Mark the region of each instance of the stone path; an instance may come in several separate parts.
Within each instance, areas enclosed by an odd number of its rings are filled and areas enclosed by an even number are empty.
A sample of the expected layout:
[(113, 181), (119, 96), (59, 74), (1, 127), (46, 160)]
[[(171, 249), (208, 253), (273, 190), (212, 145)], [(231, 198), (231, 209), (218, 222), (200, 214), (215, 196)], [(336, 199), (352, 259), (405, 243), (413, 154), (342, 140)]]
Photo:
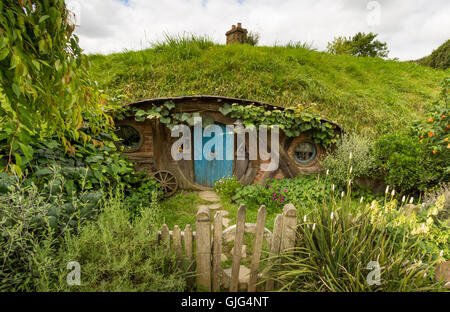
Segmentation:
[(220, 201), (220, 197), (217, 195), (215, 191), (200, 191), (199, 193), (198, 191), (198, 196), (203, 199), (207, 201), (216, 202)]
[[(220, 202), (220, 198), (215, 191), (199, 191), (198, 196), (204, 200), (211, 202), (211, 204), (200, 205), (196, 208), (200, 209), (205, 207), (208, 208), (212, 217), (213, 217), (216, 211), (220, 212), (222, 215), (222, 223), (224, 228), (229, 227), (231, 220), (226, 216), (229, 216), (229, 212), (225, 210), (218, 210), (223, 207)], [(249, 279), (250, 269), (241, 264), (239, 274), (239, 288), (241, 291), (247, 288)], [(224, 269), (223, 279), (222, 284), (228, 289), (231, 277), (231, 268), (227, 268), (229, 269)], [(246, 245), (242, 245), (241, 256), (243, 258), (247, 257), (246, 250)], [(227, 256), (222, 253), (221, 256), (221, 260), (222, 262), (227, 260)], [(230, 253), (233, 254), (233, 249)]]
[(225, 216), (229, 215), (228, 211), (224, 210), (217, 210), (221, 208), (222, 208), (222, 204), (220, 202), (219, 204), (220, 198), (216, 193), (215, 191), (200, 191), (199, 193), (198, 191), (198, 196), (204, 200), (211, 202), (211, 204), (209, 205), (201, 205), (197, 207), (199, 209), (205, 207), (206, 207), (210, 210), (211, 216), (214, 216), (216, 210), (222, 213), (222, 224), (226, 229), (229, 225), (231, 220)]

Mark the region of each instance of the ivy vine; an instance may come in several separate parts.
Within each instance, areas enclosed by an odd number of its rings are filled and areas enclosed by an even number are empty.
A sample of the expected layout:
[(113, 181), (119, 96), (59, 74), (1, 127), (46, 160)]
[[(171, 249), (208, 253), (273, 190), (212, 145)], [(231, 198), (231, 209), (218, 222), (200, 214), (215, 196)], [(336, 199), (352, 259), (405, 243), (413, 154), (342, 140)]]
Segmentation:
[[(321, 119), (320, 115), (306, 112), (294, 107), (282, 109), (275, 108), (271, 109), (260, 105), (244, 105), (236, 103), (231, 104), (225, 103), (218, 111), (224, 115), (232, 118), (241, 120), (245, 127), (265, 125), (269, 126), (278, 125), (281, 130), (289, 137), (295, 137), (306, 132), (311, 139), (316, 143), (325, 146), (336, 142), (335, 127), (332, 123)], [(173, 101), (167, 101), (162, 105), (153, 105), (151, 109), (134, 108), (130, 110), (121, 113), (117, 118), (122, 119), (126, 116), (134, 116), (136, 121), (143, 121), (147, 119), (157, 119), (171, 129), (178, 124), (185, 124), (193, 127), (195, 117), (200, 117), (200, 113), (196, 112), (193, 113), (173, 111), (176, 105)], [(203, 127), (214, 123), (214, 118), (208, 115), (202, 119)]]

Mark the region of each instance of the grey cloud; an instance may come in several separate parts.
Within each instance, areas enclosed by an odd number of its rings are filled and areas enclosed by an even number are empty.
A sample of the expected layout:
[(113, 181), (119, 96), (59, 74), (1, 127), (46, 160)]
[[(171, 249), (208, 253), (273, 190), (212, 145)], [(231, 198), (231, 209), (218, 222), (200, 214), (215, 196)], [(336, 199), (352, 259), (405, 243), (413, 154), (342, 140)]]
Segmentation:
[(222, 0), (129, 0), (127, 6), (118, 0), (67, 0), (73, 2), (77, 2), (81, 8), (80, 26), (76, 31), (80, 38), (80, 44), (89, 53), (108, 53), (131, 49), (140, 49), (148, 47), (150, 42), (162, 39), (164, 33), (179, 34), (184, 32), (209, 35), (215, 42), (225, 43), (224, 33), (236, 22), (242, 22), (244, 27), (260, 33), (261, 45), (283, 44), (292, 41), (310, 41), (320, 50), (325, 50), (328, 42), (338, 35), (350, 36), (359, 31), (378, 33), (380, 40), (387, 41), (391, 57), (398, 57), (402, 60), (418, 58), (428, 54), (449, 38), (450, 20), (450, 2), (446, 0), (418, 0), (414, 1), (400, 0), (393, 1), (383, 0), (377, 1), (381, 10), (380, 25), (369, 25), (367, 19), (370, 12), (367, 8), (368, 1), (346, 0), (246, 0), (242, 1)]

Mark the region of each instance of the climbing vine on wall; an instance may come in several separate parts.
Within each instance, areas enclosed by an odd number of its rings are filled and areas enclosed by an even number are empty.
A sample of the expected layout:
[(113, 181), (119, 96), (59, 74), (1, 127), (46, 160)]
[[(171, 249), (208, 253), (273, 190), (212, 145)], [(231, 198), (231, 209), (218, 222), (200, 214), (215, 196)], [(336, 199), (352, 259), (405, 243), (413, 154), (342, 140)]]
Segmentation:
[[(336, 136), (334, 130), (335, 126), (330, 122), (322, 120), (319, 114), (313, 114), (305, 112), (297, 108), (273, 109), (268, 109), (263, 106), (251, 104), (252, 105), (243, 105), (236, 103), (231, 104), (226, 103), (218, 110), (225, 116), (241, 120), (244, 126), (278, 125), (283, 132), (289, 137), (294, 137), (298, 136), (302, 133), (306, 133), (317, 143), (325, 146), (336, 142)], [(122, 119), (126, 116), (134, 116), (136, 121), (143, 121), (147, 119), (157, 119), (170, 128), (178, 124), (194, 125), (194, 117), (200, 117), (199, 112), (191, 113), (174, 111), (175, 103), (171, 101), (167, 101), (162, 105), (153, 105), (151, 109), (145, 109), (137, 108), (129, 109), (120, 113), (117, 118)], [(214, 123), (214, 118), (208, 115), (202, 119), (203, 127)]]

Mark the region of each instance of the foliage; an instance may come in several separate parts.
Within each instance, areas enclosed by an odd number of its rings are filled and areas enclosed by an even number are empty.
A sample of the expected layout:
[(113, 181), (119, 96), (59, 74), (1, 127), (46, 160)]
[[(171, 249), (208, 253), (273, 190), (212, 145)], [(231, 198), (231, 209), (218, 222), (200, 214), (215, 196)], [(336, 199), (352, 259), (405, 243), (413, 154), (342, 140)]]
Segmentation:
[[(436, 264), (445, 260), (450, 254), (449, 244), (450, 230), (447, 226), (434, 220), (434, 216), (442, 209), (442, 200), (430, 211), (407, 216), (403, 213), (396, 200), (387, 201), (381, 205), (375, 201), (370, 205), (355, 205), (347, 196), (338, 200), (332, 199), (311, 209), (300, 211), (297, 243), (295, 248), (287, 251), (278, 257), (274, 256), (267, 259), (267, 265), (272, 265), (272, 272), (268, 278), (273, 278), (282, 285), (281, 290), (289, 291), (417, 291), (444, 290), (444, 282), (433, 281)], [(373, 261), (376, 261), (380, 270), (380, 283), (369, 285), (368, 280), (372, 280), (369, 275), (374, 275)]]
[(385, 135), (375, 142), (373, 152), (376, 158), (376, 170), (379, 176), (383, 177), (386, 184), (394, 187), (403, 192), (407, 192), (417, 190), (423, 191), (434, 181), (438, 178), (439, 168), (435, 168), (433, 161), (429, 153), (424, 149), (424, 145), (419, 142), (419, 138), (414, 137), (407, 133), (398, 132)]
[(129, 212), (131, 220), (134, 220), (141, 217), (141, 213), (147, 206), (152, 200), (155, 195), (158, 200), (162, 197), (162, 193), (159, 190), (159, 185), (157, 181), (151, 178), (143, 179), (138, 183), (136, 187), (129, 189), (127, 193), (129, 194), (126, 199), (126, 203), (124, 205)]
[[(174, 255), (158, 244), (156, 237), (157, 227), (161, 224), (159, 207), (155, 195), (150, 202), (150, 207), (142, 209), (139, 213), (142, 217), (130, 222), (129, 212), (122, 204), (127, 200), (120, 189), (115, 189), (109, 195), (105, 202), (98, 220), (83, 227), (79, 234), (68, 234), (61, 238), (60, 244), (56, 245), (40, 244), (35, 253), (35, 262), (33, 266), (33, 273), (35, 277), (34, 285), (37, 291), (186, 291), (185, 274), (178, 268)], [(73, 261), (79, 262), (81, 271), (81, 286), (71, 286), (67, 284), (66, 279), (68, 273), (67, 263)]]
[(297, 42), (289, 41), (285, 46), (286, 48), (297, 49), (304, 49), (312, 51), (317, 51), (316, 47), (315, 49), (312, 42), (303, 42), (299, 41)]
[(223, 199), (227, 201), (231, 200), (234, 196), (239, 188), (242, 188), (242, 183), (233, 175), (232, 177), (228, 176), (215, 181), (214, 188), (215, 192)]
[(257, 210), (261, 205), (265, 205), (269, 212), (273, 212), (280, 213), (284, 205), (290, 203), (297, 207), (312, 206), (326, 199), (328, 195), (326, 191), (331, 189), (331, 184), (325, 180), (321, 180), (319, 176), (311, 175), (299, 175), (298, 177), (290, 179), (273, 179), (269, 180), (263, 185), (252, 185), (244, 186), (237, 190), (236, 195), (232, 198), (235, 203), (244, 204), (250, 209)]
[(430, 55), (416, 61), (418, 64), (428, 66), (439, 69), (445, 70), (449, 68), (450, 66), (450, 40), (448, 40), (440, 46), (435, 50)]
[(202, 50), (206, 49), (212, 46), (213, 44), (212, 40), (207, 36), (197, 36), (192, 34), (174, 35), (164, 34), (164, 40), (154, 43), (152, 46), (155, 52), (169, 55), (172, 60), (188, 60), (197, 57), (201, 54)]
[[(319, 114), (312, 114), (304, 111), (301, 106), (287, 108), (283, 110), (275, 108), (271, 109), (267, 109), (263, 106), (251, 105), (241, 105), (234, 103), (231, 107), (231, 117), (241, 119), (244, 126), (254, 126), (265, 125), (269, 126), (276, 125), (289, 137), (294, 137), (298, 136), (302, 133), (307, 133), (315, 142), (326, 146), (336, 141), (334, 132), (335, 126), (329, 122), (322, 120)], [(221, 111), (225, 115), (224, 110), (228, 111), (230, 107), (225, 104)]]
[[(450, 126), (449, 122), (450, 106), (450, 97), (448, 93), (450, 89), (450, 77), (444, 80), (441, 96), (437, 101), (433, 102), (429, 111), (428, 116), (429, 117), (426, 123), (422, 123), (419, 121), (415, 121), (413, 128), (418, 134), (420, 138), (420, 142), (427, 146), (434, 155), (438, 158), (446, 158), (447, 164), (450, 160), (449, 156), (450, 142)], [(449, 171), (450, 167), (446, 170)]]
[(258, 44), (260, 37), (259, 33), (253, 32), (251, 31), (247, 33), (247, 35), (244, 40), (244, 43), (248, 44), (252, 46), (256, 46)]
[(335, 38), (334, 37), (333, 41), (328, 43), (327, 48), (328, 53), (335, 55), (351, 55), (352, 51), (351, 40), (346, 38), (347, 37), (340, 36)]
[(377, 57), (386, 58), (389, 52), (387, 48), (387, 44), (376, 40), (377, 34), (371, 33), (367, 34), (359, 32), (353, 36), (348, 38), (344, 37), (340, 37), (336, 38), (331, 42), (329, 42), (327, 48), (329, 53), (334, 54), (344, 54), (356, 56)]
[(367, 176), (375, 166), (375, 160), (373, 156), (370, 152), (370, 144), (368, 140), (355, 134), (351, 135), (345, 133), (340, 139), (334, 149), (328, 153), (321, 163), (324, 169), (328, 174), (330, 181), (341, 187), (345, 187), (349, 178), (354, 181), (363, 176)]
[(7, 196), (0, 196), (0, 247), (1, 251), (0, 258), (0, 291), (23, 291), (32, 280), (29, 275), (32, 267), (31, 259), (33, 255), (34, 249), (39, 242), (40, 235), (38, 233), (44, 232), (50, 230), (50, 225), (45, 222), (45, 217), (46, 211), (42, 208), (48, 208), (52, 204), (47, 202), (47, 199), (40, 195), (35, 187), (15, 191)]
[(20, 151), (28, 162), (32, 159), (33, 151), (26, 146), (37, 136), (57, 134), (67, 148), (71, 147), (68, 139), (77, 139), (81, 136), (86, 140), (87, 136), (81, 128), (84, 123), (83, 118), (87, 119), (90, 129), (95, 132), (111, 122), (100, 102), (100, 98), (87, 73), (88, 61), (78, 45), (78, 38), (73, 34), (74, 28), (70, 21), (70, 15), (63, 0), (33, 1), (16, 1), (8, 0), (0, 3), (0, 140), (6, 140), (8, 147), (6, 163), (16, 174), (20, 174), (20, 166), (13, 159)]
[[(271, 126), (278, 125), (281, 130), (289, 137), (297, 136), (301, 133), (305, 132), (317, 143), (327, 146), (335, 141), (335, 135), (334, 131), (335, 127), (332, 123), (322, 120), (319, 114), (313, 114), (306, 112), (300, 107), (282, 109), (274, 108), (267, 109), (263, 106), (255, 105), (242, 105), (235, 103), (231, 104), (225, 103), (219, 110), (223, 115), (242, 120), (244, 126), (250, 127), (254, 127), (262, 125)], [(159, 119), (160, 122), (167, 125), (170, 129), (177, 124), (186, 124), (190, 126), (194, 125), (195, 117), (200, 117), (200, 113), (174, 112), (176, 105), (173, 101), (167, 101), (162, 105), (157, 105), (153, 104), (151, 109), (132, 108), (135, 112), (135, 118), (138, 122), (147, 119)], [(202, 120), (203, 128), (214, 123), (214, 119), (210, 116)], [(131, 112), (120, 112), (118, 116), (129, 115)]]

